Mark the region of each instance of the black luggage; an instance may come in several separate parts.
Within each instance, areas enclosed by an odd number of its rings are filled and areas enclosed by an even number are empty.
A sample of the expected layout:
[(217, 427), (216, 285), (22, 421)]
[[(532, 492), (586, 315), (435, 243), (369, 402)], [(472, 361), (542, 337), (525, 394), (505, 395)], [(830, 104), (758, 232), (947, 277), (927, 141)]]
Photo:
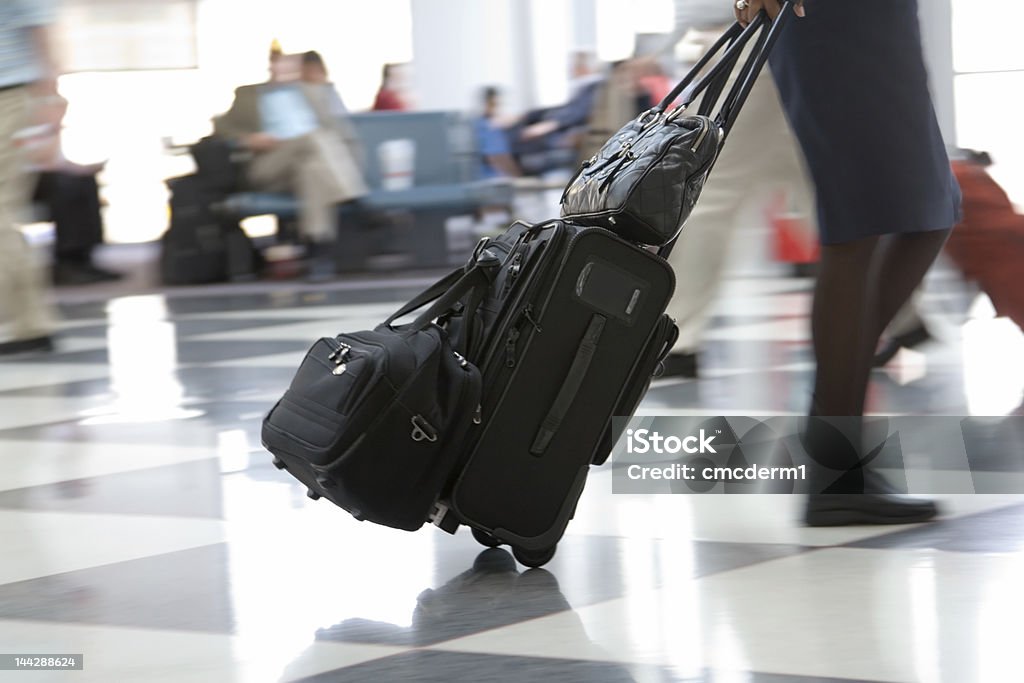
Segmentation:
[(190, 175), (169, 180), (171, 214), (169, 227), (161, 239), (160, 271), (163, 283), (170, 285), (204, 284), (254, 276), (258, 269), (258, 254), (251, 240), (236, 221), (216, 214), (213, 209), (219, 195), (211, 191), (199, 175)]
[[(604, 227), (579, 225), (567, 219), (531, 225), (516, 223), (498, 239), (481, 241), (468, 264), (418, 295), (377, 330), (387, 336), (395, 319), (432, 304), (408, 329), (435, 338), (422, 348), (437, 348), (447, 367), (480, 376), (480, 395), (458, 391), (460, 372), (429, 373), (427, 386), (437, 387), (433, 404), (449, 406), (429, 429), (409, 416), (422, 414), (406, 406), (405, 414), (391, 410), (401, 393), (384, 360), (371, 364), (375, 371), (333, 371), (344, 348), (336, 344), (372, 346), (368, 333), (342, 335), (313, 347), (283, 401), (264, 419), (263, 443), (277, 458), (275, 462), (309, 487), (311, 497), (326, 496), (358, 517), (413, 530), (428, 519), (450, 534), (466, 524), (483, 545), (509, 544), (520, 563), (535, 567), (548, 562), (574, 513), (590, 467), (604, 463), (618, 437), (612, 417), (632, 417), (658, 366), (673, 346), (678, 331), (664, 312), (674, 290), (674, 275), (666, 260), (674, 238), (657, 252), (614, 234), (615, 220)], [(714, 121), (723, 142), (782, 25), (776, 21), (769, 35), (766, 14), (745, 30), (736, 26), (678, 87), (685, 103), (705, 91), (701, 115), (716, 102), (747, 41), (759, 33), (755, 47)], [(383, 430), (358, 426), (351, 416), (379, 413), (387, 423)], [(385, 482), (404, 463), (419, 463), (397, 487)], [(433, 444), (429, 456), (419, 460), (410, 455), (423, 439)], [(726, 49), (718, 65), (694, 81), (717, 50)], [(391, 389), (381, 400), (362, 390), (371, 384)], [(365, 383), (363, 376), (389, 376), (388, 382)], [(634, 159), (624, 151), (619, 162), (626, 165)]]
[[(477, 326), (484, 341), (467, 356), (481, 368), (484, 388), (480, 414), (463, 445), (461, 465), (445, 498), (439, 504), (434, 523), (451, 531), (458, 523), (470, 525), (485, 544), (509, 543), (520, 562), (535, 567), (549, 560), (574, 510), (591, 465), (605, 462), (613, 443), (612, 416), (631, 416), (659, 362), (671, 347), (676, 332), (674, 323), (663, 314), (674, 290), (674, 275), (666, 260), (603, 229), (582, 227), (559, 220), (533, 226), (515, 226), (500, 242), (514, 241), (479, 311)], [(496, 250), (483, 248), (480, 256), (490, 259)], [(469, 322), (461, 319), (460, 330)]]
[[(497, 282), (476, 316), (484, 346), (467, 357), (480, 364), (484, 386), (480, 424), (470, 430), (461, 464), (446, 497), (439, 502), (433, 521), (446, 530), (467, 523), (484, 545), (510, 544), (518, 561), (536, 567), (550, 560), (581, 495), (590, 465), (604, 463), (619, 435), (613, 431), (612, 417), (632, 417), (660, 361), (670, 352), (678, 333), (673, 321), (663, 315), (674, 290), (674, 277), (667, 259), (679, 230), (649, 231), (648, 245), (665, 245), (656, 253), (629, 240), (644, 239), (621, 220), (623, 212), (611, 211), (579, 221), (554, 221), (527, 229), (505, 258)], [(651, 223), (669, 225), (658, 212), (669, 206), (692, 203), (721, 148), (792, 7), (788, 2), (779, 21), (771, 24), (763, 12), (746, 30), (735, 24), (661, 104), (626, 129), (632, 138), (609, 142), (607, 167), (641, 178), (626, 185), (643, 188), (629, 210), (652, 212)], [(695, 122), (715, 129), (713, 149), (670, 129), (677, 114), (665, 114), (666, 106), (679, 95), (684, 106), (700, 95), (704, 95)], [(646, 134), (685, 137), (689, 161), (683, 160), (675, 146), (651, 146), (665, 152), (644, 157), (631, 150)], [(581, 174), (573, 180), (576, 190), (601, 194), (619, 177), (612, 173)], [(739, 78), (711, 117), (730, 77), (751, 40), (755, 48), (739, 68)], [(723, 53), (717, 65), (704, 70), (718, 52)], [(685, 207), (670, 212), (685, 220)]]
[(189, 150), (196, 166), (196, 173), (206, 190), (223, 197), (243, 189), (245, 161), (251, 154), (240, 148), (230, 140), (216, 136), (206, 136), (190, 146)]
[(325, 497), (358, 518), (401, 529), (416, 530), (426, 521), (459, 455), (450, 445), (461, 442), (480, 402), (480, 372), (449, 345), (448, 335), (432, 320), (476, 281), (472, 273), (461, 278), (446, 296), (409, 325), (392, 326), (404, 309), (374, 330), (321, 339), (309, 350), (289, 389), (265, 419), (261, 437), (265, 447), (275, 454), (275, 465), (288, 471), (307, 486), (311, 498)]

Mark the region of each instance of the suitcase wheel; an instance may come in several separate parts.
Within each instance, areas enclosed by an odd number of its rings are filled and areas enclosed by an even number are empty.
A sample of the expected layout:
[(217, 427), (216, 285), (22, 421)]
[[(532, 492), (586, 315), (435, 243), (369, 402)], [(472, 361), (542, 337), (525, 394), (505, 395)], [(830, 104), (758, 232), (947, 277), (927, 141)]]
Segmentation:
[(474, 539), (482, 545), (489, 548), (494, 548), (502, 545), (501, 541), (490, 534), (482, 530), (473, 527), (471, 530)]
[(320, 499), (322, 495), (311, 489), (307, 489), (307, 497), (314, 501)]
[(274, 457), (272, 462), (275, 467), (280, 470), (286, 469), (286, 463), (282, 460), (280, 458)]
[(550, 561), (554, 556), (556, 552), (557, 546), (552, 547), (540, 550), (527, 550), (516, 547), (512, 548), (513, 554), (516, 560), (521, 564), (528, 567), (535, 568), (542, 566)]

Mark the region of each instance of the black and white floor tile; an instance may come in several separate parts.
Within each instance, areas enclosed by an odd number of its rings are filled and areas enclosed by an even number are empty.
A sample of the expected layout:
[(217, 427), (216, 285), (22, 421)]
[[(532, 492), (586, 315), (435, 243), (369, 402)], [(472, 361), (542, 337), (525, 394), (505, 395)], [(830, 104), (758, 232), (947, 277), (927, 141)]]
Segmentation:
[[(917, 527), (810, 529), (799, 526), (800, 501), (788, 496), (709, 497), (612, 495), (609, 468), (595, 471), (555, 560), (542, 569), (524, 571), (505, 550), (480, 548), (465, 530), (452, 537), (432, 527), (410, 534), (358, 523), (327, 503), (309, 501), (300, 486), (274, 469), (259, 444), (259, 423), (314, 337), (373, 325), (416, 290), (417, 282), (370, 283), (266, 293), (230, 287), (67, 304), (57, 354), (0, 362), (0, 653), (84, 653), (83, 672), (0, 673), (15, 681), (422, 681), (739, 682), (752, 683), (868, 681), (905, 683), (1021, 680), (1018, 644), (1024, 624), (1024, 495), (949, 497), (942, 522)], [(702, 359), (700, 381), (658, 380), (641, 408), (647, 414), (799, 414), (807, 404), (812, 367), (807, 335), (808, 280), (739, 277), (726, 283)], [(940, 282), (924, 300), (940, 340), (875, 374), (870, 409), (884, 414), (1005, 414), (1021, 402), (1023, 338), (1016, 329), (961, 306)]]

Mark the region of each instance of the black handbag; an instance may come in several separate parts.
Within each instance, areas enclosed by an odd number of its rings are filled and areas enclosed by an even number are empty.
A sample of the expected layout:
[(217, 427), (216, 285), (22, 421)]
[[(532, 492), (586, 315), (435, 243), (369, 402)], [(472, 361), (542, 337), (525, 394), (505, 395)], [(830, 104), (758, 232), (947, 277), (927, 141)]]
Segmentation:
[[(604, 227), (629, 240), (658, 247), (673, 242), (690, 213), (733, 124), (792, 9), (790, 0), (773, 23), (762, 10), (746, 29), (735, 23), (661, 102), (621, 128), (595, 156), (585, 162), (566, 187), (561, 199), (561, 216), (579, 224)], [(715, 116), (711, 114), (750, 40), (755, 40), (753, 48), (741, 67), (737, 79)], [(685, 112), (700, 94), (704, 96), (695, 115)], [(706, 68), (720, 52), (722, 57), (705, 73)], [(679, 98), (679, 106), (669, 112), (670, 105)]]
[[(473, 292), (486, 289), (488, 278), (481, 268), (473, 268), (465, 273), (452, 273), (373, 330), (319, 339), (309, 350), (287, 390), (263, 421), (262, 442), (275, 457), (274, 464), (307, 485), (311, 498), (325, 497), (357, 518), (401, 529), (414, 530), (426, 522), (438, 497), (456, 465), (463, 436), (477, 414), (481, 393), (481, 372), (452, 346), (448, 333), (432, 321), (465, 297), (474, 302)], [(393, 322), (436, 298), (435, 303), (412, 323), (396, 327)]]

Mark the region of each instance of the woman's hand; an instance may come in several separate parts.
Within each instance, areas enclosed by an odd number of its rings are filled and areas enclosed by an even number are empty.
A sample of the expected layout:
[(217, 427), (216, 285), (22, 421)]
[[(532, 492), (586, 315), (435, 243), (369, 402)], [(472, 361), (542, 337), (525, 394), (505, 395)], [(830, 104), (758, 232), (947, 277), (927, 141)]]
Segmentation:
[[(762, 8), (766, 10), (770, 18), (774, 20), (782, 10), (782, 0), (736, 0), (734, 3), (734, 10), (736, 18), (742, 26), (746, 26), (755, 18), (757, 14)], [(803, 4), (803, 0), (796, 0), (796, 5), (794, 9), (796, 15), (801, 17), (805, 16)]]

